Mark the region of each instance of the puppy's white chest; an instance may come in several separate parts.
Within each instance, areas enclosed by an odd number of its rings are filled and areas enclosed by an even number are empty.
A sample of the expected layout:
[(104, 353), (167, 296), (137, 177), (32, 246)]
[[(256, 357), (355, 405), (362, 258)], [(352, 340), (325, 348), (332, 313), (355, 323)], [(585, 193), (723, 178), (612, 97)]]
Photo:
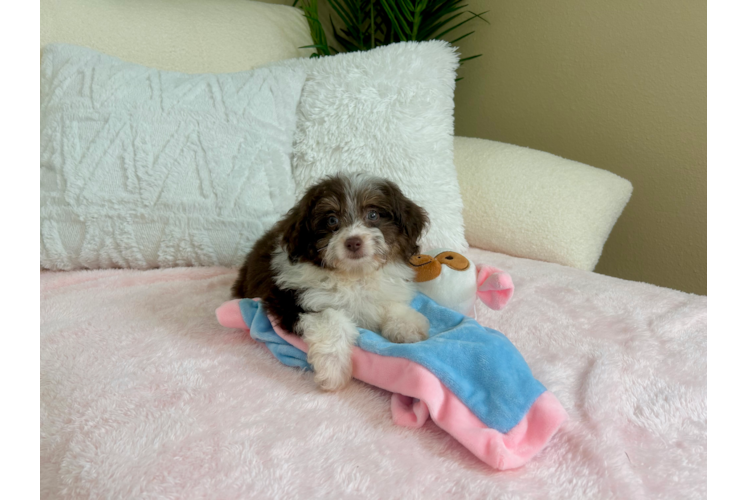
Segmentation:
[(362, 276), (355, 276), (319, 268), (309, 263), (292, 264), (283, 253), (279, 252), (274, 257), (272, 266), (278, 271), (277, 282), (281, 288), (296, 290), (300, 306), (307, 311), (322, 311), (326, 309), (334, 309), (346, 312), (358, 327), (379, 331), (381, 326), (381, 319), (385, 309), (393, 303), (408, 305), (415, 295), (415, 288), (412, 282), (413, 272), (405, 263), (390, 263), (373, 273)]
[(307, 289), (301, 294), (302, 306), (314, 310), (332, 308), (347, 311), (358, 327), (379, 331), (384, 310), (388, 305), (394, 302), (408, 304), (414, 295), (412, 284), (398, 276), (392, 276), (383, 270), (374, 274), (359, 278), (331, 275), (322, 287), (314, 289)]
[(369, 276), (359, 279), (352, 279), (348, 277), (340, 277), (332, 275), (322, 287), (308, 289), (301, 293), (302, 307), (314, 310), (333, 308), (347, 312), (358, 326), (364, 328), (378, 330), (380, 325), (381, 308), (388, 300), (386, 290), (387, 286), (379, 276)]

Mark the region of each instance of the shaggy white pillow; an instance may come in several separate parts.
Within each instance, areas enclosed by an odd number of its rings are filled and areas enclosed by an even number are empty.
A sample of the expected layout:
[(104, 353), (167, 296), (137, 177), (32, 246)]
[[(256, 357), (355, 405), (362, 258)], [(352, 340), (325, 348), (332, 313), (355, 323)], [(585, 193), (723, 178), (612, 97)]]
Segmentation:
[(68, 45), (49, 45), (43, 50), (41, 76), (41, 267), (58, 270), (117, 267), (140, 268), (188, 265), (239, 265), (253, 243), (295, 202), (290, 160), (297, 106), (305, 75), (302, 68), (284, 67), (260, 69), (240, 73), (191, 75), (157, 70), (130, 63), (85, 48)]
[(453, 98), (458, 57), (453, 47), (444, 41), (407, 42), (383, 46), (370, 51), (348, 53), (313, 59), (301, 59), (279, 63), (287, 67), (303, 67), (309, 72), (300, 101), (294, 147), (293, 171), (297, 186), (297, 198), (301, 197), (306, 189), (321, 177), (339, 172), (365, 171), (395, 181), (407, 196), (427, 210), (432, 224), (420, 242), (425, 249), (437, 247), (460, 251), (466, 249), (461, 197), (453, 157)]

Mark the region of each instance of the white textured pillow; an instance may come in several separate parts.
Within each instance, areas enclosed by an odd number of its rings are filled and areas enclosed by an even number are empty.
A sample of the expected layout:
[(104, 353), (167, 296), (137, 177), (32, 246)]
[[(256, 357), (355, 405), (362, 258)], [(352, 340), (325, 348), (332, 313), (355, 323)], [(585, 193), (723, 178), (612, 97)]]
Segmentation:
[(41, 86), (41, 267), (60, 270), (115, 267), (145, 268), (186, 265), (239, 265), (254, 241), (293, 205), (294, 197), (290, 158), (298, 102), (305, 75), (301, 68), (268, 68), (239, 73), (191, 75), (156, 70), (129, 63), (85, 48), (68, 45), (49, 45), (42, 52)]
[(465, 205), (466, 235), (470, 245), (521, 257), (557, 263), (590, 271), (594, 269), (610, 232), (632, 194), (632, 186), (629, 181), (609, 172), (547, 153), (513, 145), (483, 139), (455, 137), (455, 160)]
[(340, 172), (364, 171), (395, 181), (407, 196), (427, 210), (432, 224), (420, 242), (425, 249), (439, 247), (460, 251), (467, 249), (462, 214), (462, 203), (453, 158), (453, 98), (458, 57), (453, 47), (443, 41), (407, 42), (385, 46), (366, 52), (355, 52), (314, 59), (301, 59), (279, 63), (288, 67), (304, 67), (309, 72), (300, 102), (294, 148), (293, 171), (297, 186), (297, 198), (320, 177)]

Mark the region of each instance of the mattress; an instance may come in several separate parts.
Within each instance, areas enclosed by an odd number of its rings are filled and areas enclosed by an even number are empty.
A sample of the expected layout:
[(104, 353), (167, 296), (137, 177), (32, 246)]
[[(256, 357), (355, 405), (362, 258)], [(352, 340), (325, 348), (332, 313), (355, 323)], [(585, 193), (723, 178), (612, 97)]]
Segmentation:
[(213, 311), (227, 299), (236, 271), (225, 268), (177, 268), (145, 271), (109, 270), (41, 273), (41, 498), (506, 498), (702, 498), (706, 496), (707, 430), (707, 298), (641, 283), (631, 282), (557, 265), (472, 249), (466, 253), (474, 262), (493, 265), (511, 273), (516, 292), (506, 308), (496, 312), (478, 304), (477, 321), (504, 333), (522, 353), (537, 379), (560, 400), (570, 417), (544, 450), (521, 469), (499, 472), (487, 466), (430, 421), (420, 429), (401, 428), (392, 422), (389, 393), (355, 381), (338, 393), (318, 391), (309, 372), (284, 366), (244, 332), (220, 327)]

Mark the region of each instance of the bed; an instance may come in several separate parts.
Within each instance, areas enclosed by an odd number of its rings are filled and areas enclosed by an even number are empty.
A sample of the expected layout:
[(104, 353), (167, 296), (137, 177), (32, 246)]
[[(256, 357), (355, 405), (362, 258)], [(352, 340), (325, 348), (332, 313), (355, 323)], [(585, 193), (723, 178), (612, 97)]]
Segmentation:
[(473, 249), (466, 254), (475, 261), (500, 267), (511, 274), (517, 289), (507, 308), (495, 312), (479, 304), (478, 321), (506, 334), (522, 353), (538, 379), (559, 398), (570, 417), (544, 450), (520, 470), (498, 472), (488, 467), (430, 421), (422, 429), (406, 429), (392, 424), (389, 394), (356, 381), (340, 393), (324, 394), (316, 388), (310, 373), (280, 365), (265, 348), (241, 331), (219, 327), (213, 311), (227, 298), (236, 271), (225, 268), (178, 268), (146, 271), (112, 270), (41, 273), (42, 380), (41, 492), (43, 498), (579, 498), (702, 498), (706, 497), (707, 425), (706, 348), (706, 298), (646, 284), (626, 281), (552, 264)]
[[(472, 246), (465, 254), (474, 262), (508, 271), (516, 288), (508, 306), (496, 312), (478, 303), (477, 321), (506, 335), (523, 355), (537, 380), (558, 398), (569, 417), (540, 453), (518, 470), (493, 470), (430, 420), (418, 430), (394, 425), (390, 409), (391, 394), (356, 380), (337, 394), (320, 392), (310, 372), (284, 366), (244, 331), (219, 326), (214, 312), (229, 296), (236, 268), (211, 266), (53, 271), (41, 271), (41, 432), (40, 468), (42, 499), (102, 498), (385, 498), (561, 499), (566, 498), (705, 498), (707, 482), (707, 298), (592, 273), (610, 230), (631, 195), (631, 184), (613, 174), (537, 151), (480, 139), (455, 137), (454, 158), (464, 205), (465, 237)], [(84, 45), (135, 63), (188, 73), (240, 71), (274, 61), (309, 55), (310, 36), (302, 13), (289, 7), (240, 0), (122, 1), (42, 0), (42, 44), (61, 42)], [(49, 259), (81, 244), (50, 246)], [(80, 233), (68, 228), (67, 238)]]

